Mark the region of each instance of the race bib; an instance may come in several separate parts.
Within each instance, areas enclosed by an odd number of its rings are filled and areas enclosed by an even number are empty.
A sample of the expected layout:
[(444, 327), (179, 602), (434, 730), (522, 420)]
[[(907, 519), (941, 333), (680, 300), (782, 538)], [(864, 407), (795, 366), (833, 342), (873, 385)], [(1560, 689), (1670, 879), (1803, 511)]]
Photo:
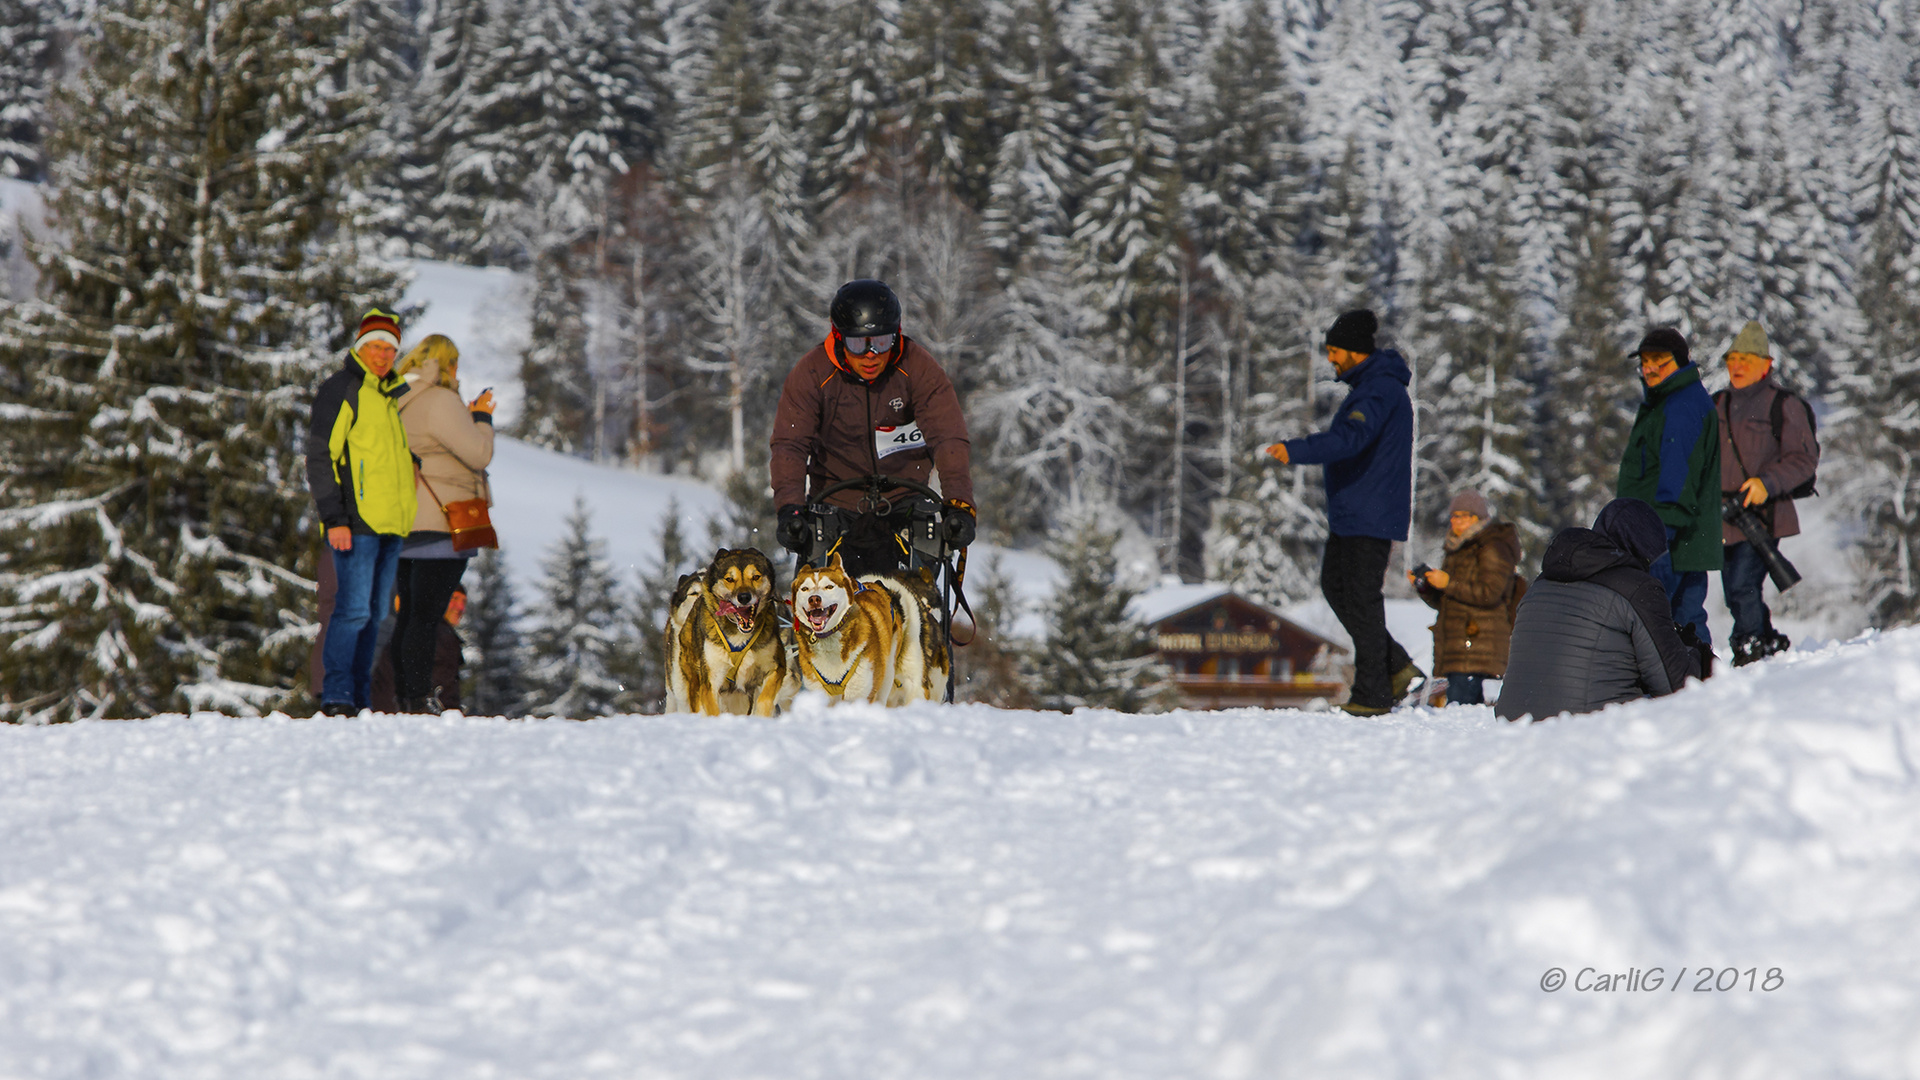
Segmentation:
[(899, 452), (924, 449), (926, 439), (916, 423), (909, 423), (903, 426), (880, 426), (875, 428), (874, 433), (877, 457), (883, 458)]

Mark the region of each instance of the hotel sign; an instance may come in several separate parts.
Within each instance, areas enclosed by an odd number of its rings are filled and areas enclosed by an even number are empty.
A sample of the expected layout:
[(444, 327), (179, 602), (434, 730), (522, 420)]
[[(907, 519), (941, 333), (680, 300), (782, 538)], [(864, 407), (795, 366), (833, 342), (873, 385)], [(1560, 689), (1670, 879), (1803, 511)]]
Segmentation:
[(1158, 634), (1157, 647), (1161, 653), (1267, 653), (1280, 651), (1281, 646), (1276, 635), (1268, 633), (1242, 632), (1198, 633), (1181, 633), (1170, 632)]

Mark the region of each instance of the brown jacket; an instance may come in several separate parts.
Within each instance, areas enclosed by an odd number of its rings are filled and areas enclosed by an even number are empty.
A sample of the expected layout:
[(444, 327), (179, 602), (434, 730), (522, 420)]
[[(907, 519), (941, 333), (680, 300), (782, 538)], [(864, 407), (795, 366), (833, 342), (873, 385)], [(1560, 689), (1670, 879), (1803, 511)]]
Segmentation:
[(425, 479), (415, 481), (418, 510), (412, 531), (449, 533), (450, 527), (440, 505), (478, 498), (492, 499), (485, 471), (493, 456), (495, 436), (490, 414), (470, 411), (456, 391), (437, 384), (437, 364), (429, 361), (408, 375), (418, 374), (411, 391), (400, 399), (400, 413), (412, 452), (421, 460), (420, 474)]
[[(868, 385), (833, 365), (825, 344), (812, 349), (789, 373), (778, 405), (771, 440), (771, 479), (777, 507), (810, 502), (830, 483), (882, 473), (926, 483), (937, 465), (943, 495), (972, 504), (974, 498), (970, 475), (970, 437), (950, 379), (924, 348), (902, 335), (899, 358)], [(863, 492), (851, 489), (835, 494), (832, 503), (856, 509)], [(917, 424), (921, 440), (915, 440), (910, 426)]]
[[(1783, 392), (1769, 375), (1750, 386), (1716, 395), (1716, 408), (1720, 415), (1721, 447), (1721, 488), (1724, 495), (1736, 492), (1748, 477), (1760, 477), (1772, 501), (1761, 514), (1764, 520), (1769, 514), (1775, 539), (1798, 534), (1797, 512), (1792, 500), (1776, 498), (1815, 476), (1820, 449), (1806, 407), (1795, 399), (1783, 402), (1781, 440), (1774, 441), (1771, 413), (1774, 396)], [(1729, 545), (1746, 541), (1745, 534), (1730, 524), (1723, 524), (1723, 542)]]
[(1503, 676), (1507, 667), (1512, 630), (1506, 607), (1520, 554), (1517, 530), (1510, 522), (1490, 521), (1462, 537), (1449, 537), (1443, 567), (1451, 580), (1443, 592), (1421, 581), (1417, 592), (1424, 601), (1440, 613), (1434, 627), (1434, 669), (1436, 674), (1458, 673)]

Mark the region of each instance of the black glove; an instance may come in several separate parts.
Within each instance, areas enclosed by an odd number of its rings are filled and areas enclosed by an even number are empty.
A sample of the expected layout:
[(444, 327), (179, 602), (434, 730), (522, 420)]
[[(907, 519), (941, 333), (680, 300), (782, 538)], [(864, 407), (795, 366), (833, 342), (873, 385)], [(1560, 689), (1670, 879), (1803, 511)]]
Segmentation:
[(972, 507), (957, 500), (949, 500), (944, 508), (942, 523), (943, 540), (949, 548), (958, 549), (967, 547), (976, 536), (977, 526), (975, 513)]
[(1700, 676), (1704, 680), (1712, 677), (1714, 660), (1714, 655), (1710, 645), (1700, 639), (1692, 624), (1676, 624), (1675, 627), (1682, 644), (1694, 652)]
[(807, 521), (805, 507), (799, 504), (789, 504), (778, 509), (775, 537), (782, 547), (796, 554), (804, 555), (811, 539), (811, 530)]

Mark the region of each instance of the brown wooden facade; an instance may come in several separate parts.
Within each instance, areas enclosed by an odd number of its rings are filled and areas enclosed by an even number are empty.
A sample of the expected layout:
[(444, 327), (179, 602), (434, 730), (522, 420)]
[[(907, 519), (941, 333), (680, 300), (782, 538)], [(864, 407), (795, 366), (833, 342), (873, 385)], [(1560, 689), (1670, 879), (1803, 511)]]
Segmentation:
[(1152, 622), (1158, 655), (1170, 668), (1188, 707), (1203, 709), (1243, 707), (1295, 707), (1342, 700), (1348, 689), (1344, 659), (1348, 650), (1258, 605), (1228, 591)]

